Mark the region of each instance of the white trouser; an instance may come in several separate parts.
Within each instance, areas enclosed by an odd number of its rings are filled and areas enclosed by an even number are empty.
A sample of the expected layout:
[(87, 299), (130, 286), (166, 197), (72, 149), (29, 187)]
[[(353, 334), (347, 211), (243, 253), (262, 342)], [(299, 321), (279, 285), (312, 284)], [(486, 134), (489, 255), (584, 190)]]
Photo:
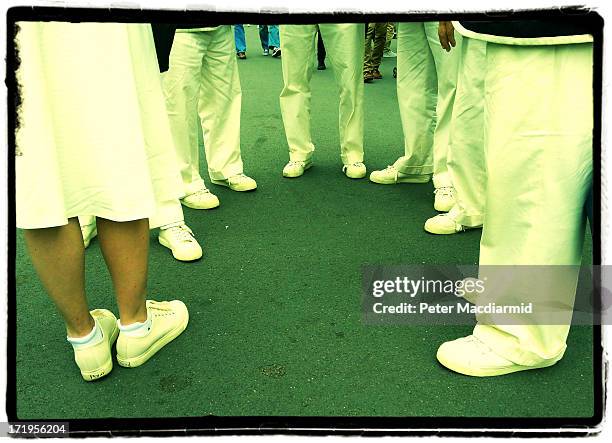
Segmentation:
[[(559, 267), (564, 272), (533, 272), (533, 278), (505, 283), (500, 280), (492, 282), (498, 287), (492, 297), (483, 296), (483, 303), (499, 300), (506, 304), (534, 302), (534, 312), (542, 312), (544, 305), (573, 307), (585, 229), (584, 205), (592, 178), (592, 132), (593, 128), (592, 47), (591, 43), (549, 46), (516, 46), (487, 43), (485, 87), (485, 141), (487, 172), (486, 211), (480, 247), (480, 265), (571, 265), (575, 267)], [(515, 315), (518, 325), (484, 325), (482, 315), (473, 333), (507, 359), (522, 365), (535, 365), (558, 360), (564, 354), (571, 310), (565, 324), (542, 323), (529, 314)]]
[(206, 187), (199, 173), (199, 158), (198, 133), (201, 128), (210, 179), (221, 180), (243, 172), (243, 167), (240, 150), (240, 133), (241, 89), (231, 26), (223, 25), (208, 31), (176, 32), (170, 55), (169, 70), (162, 75), (163, 85), (167, 108), (186, 194), (190, 194)]
[(483, 225), (486, 184), (486, 173), (484, 145), (484, 88), (487, 42), (470, 38), (464, 38), (460, 52), (457, 86), (451, 121), (447, 165), (452, 183), (456, 191), (456, 206), (450, 211), (455, 215), (458, 222), (464, 226), (475, 227)]
[[(319, 24), (318, 26), (325, 44), (326, 52), (334, 72), (340, 96), (339, 103), (339, 128), (342, 164), (350, 164), (363, 161), (364, 88), (362, 68), (363, 70), (365, 24)], [(280, 95), (280, 106), (289, 149), (290, 161), (305, 161), (311, 158), (315, 149), (311, 139), (310, 116), (310, 108), (311, 94), (310, 83), (314, 66), (317, 25), (280, 25), (280, 33), (284, 87)]]
[(407, 174), (434, 174), (434, 186), (438, 188), (452, 185), (446, 166), (450, 124), (455, 92), (462, 37), (455, 32), (457, 46), (447, 53), (441, 46), (438, 35), (438, 22), (427, 22), (423, 23), (399, 23), (397, 34), (397, 92), (405, 145), (405, 154), (393, 164), (401, 172)]

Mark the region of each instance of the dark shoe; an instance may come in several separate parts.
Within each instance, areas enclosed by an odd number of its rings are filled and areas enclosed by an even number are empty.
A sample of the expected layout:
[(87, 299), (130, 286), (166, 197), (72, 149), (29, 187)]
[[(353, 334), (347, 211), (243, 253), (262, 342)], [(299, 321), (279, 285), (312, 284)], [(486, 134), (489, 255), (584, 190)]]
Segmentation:
[(326, 69), (326, 65), (325, 65), (324, 61), (323, 61), (319, 63), (317, 69), (320, 70), (324, 70)]
[(373, 73), (370, 71), (366, 72), (364, 72), (364, 83), (370, 83), (374, 80)]
[(276, 47), (272, 50), (272, 57), (276, 57), (275, 58), (281, 57), (281, 48), (277, 47)]
[(379, 70), (377, 69), (371, 72), (373, 79), (377, 80), (378, 79), (382, 79), (383, 77)]
[(241, 51), (238, 51), (237, 53), (237, 57), (240, 59), (246, 59), (246, 55), (245, 52)]

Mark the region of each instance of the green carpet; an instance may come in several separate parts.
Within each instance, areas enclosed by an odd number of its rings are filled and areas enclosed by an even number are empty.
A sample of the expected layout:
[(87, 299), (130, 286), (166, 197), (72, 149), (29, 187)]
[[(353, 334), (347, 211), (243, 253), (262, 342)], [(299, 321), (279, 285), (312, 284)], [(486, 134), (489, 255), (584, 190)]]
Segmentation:
[[(17, 412), (20, 419), (65, 418), (275, 415), (328, 416), (590, 417), (593, 413), (592, 330), (588, 327), (572, 327), (565, 358), (552, 368), (487, 379), (470, 378), (452, 373), (439, 365), (434, 356), (439, 343), (471, 333), (471, 326), (428, 327), (368, 326), (361, 323), (361, 264), (477, 264), (480, 230), (453, 236), (431, 236), (423, 231), (423, 222), (434, 214), (432, 184), (381, 186), (363, 180), (351, 181), (342, 175), (337, 127), (337, 97), (333, 70), (315, 71), (312, 82), (312, 128), (316, 147), (315, 166), (300, 179), (283, 179), (280, 172), (288, 157), (278, 98), (282, 86), (281, 60), (262, 56), (254, 25), (247, 30), (248, 60), (239, 61), (243, 97), (242, 114), (242, 150), (246, 173), (256, 178), (260, 188), (254, 193), (236, 193), (216, 185), (210, 187), (221, 199), (221, 207), (211, 211), (185, 210), (185, 219), (205, 249), (203, 260), (193, 263), (179, 263), (156, 241), (156, 231), (151, 233), (149, 288), (152, 299), (181, 298), (190, 309), (190, 323), (187, 331), (145, 365), (132, 370), (116, 366), (109, 376), (93, 384), (81, 380), (62, 322), (39, 283), (26, 252), (21, 231), (17, 239)], [(369, 170), (384, 168), (402, 153), (403, 143), (392, 70), (396, 60), (387, 58), (382, 65), (383, 79), (366, 86), (366, 163)], [(117, 313), (111, 283), (95, 239), (87, 251), (87, 290), (92, 307), (106, 307)], [(589, 236), (584, 256), (591, 254)], [(209, 183), (204, 163), (201, 173)]]

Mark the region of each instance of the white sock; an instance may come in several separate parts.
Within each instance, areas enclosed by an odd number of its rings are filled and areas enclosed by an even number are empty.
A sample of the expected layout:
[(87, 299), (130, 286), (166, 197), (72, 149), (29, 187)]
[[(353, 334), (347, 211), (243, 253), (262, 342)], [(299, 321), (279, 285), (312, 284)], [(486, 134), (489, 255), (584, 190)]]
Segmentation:
[(150, 314), (147, 309), (147, 319), (143, 322), (139, 322), (130, 324), (126, 326), (121, 324), (120, 320), (118, 320), (118, 326), (122, 334), (132, 337), (142, 337), (148, 334), (151, 328), (152, 320)]
[(94, 318), (94, 326), (92, 330), (88, 335), (81, 337), (71, 337), (67, 336), (67, 339), (71, 344), (75, 350), (89, 345), (97, 343), (102, 340), (103, 336), (101, 328), (100, 328), (98, 323)]

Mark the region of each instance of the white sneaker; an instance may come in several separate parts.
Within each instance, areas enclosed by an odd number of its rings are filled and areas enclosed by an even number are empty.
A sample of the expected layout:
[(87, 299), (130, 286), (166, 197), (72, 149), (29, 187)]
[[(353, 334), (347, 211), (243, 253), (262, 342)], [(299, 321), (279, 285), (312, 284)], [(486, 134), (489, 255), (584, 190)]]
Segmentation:
[(446, 235), (453, 234), (467, 230), (480, 228), (481, 226), (472, 227), (463, 225), (457, 222), (456, 217), (450, 213), (443, 213), (430, 218), (425, 222), (424, 229), (428, 232), (434, 234)]
[(312, 160), (306, 161), (289, 161), (283, 169), (282, 173), (283, 177), (292, 178), (298, 177), (304, 174), (305, 170), (309, 169), (312, 165)]
[(126, 367), (136, 367), (141, 365), (147, 361), (154, 355), (164, 346), (177, 337), (186, 329), (189, 319), (188, 311), (184, 303), (178, 300), (159, 302), (147, 299), (146, 303), (148, 316), (151, 318), (151, 327), (146, 335), (138, 337), (131, 336), (123, 332), (119, 333), (119, 337), (117, 341), (117, 360), (120, 365)]
[(431, 174), (406, 174), (399, 172), (399, 170), (392, 165), (391, 165), (386, 168), (387, 169), (374, 171), (370, 175), (370, 181), (380, 184), (414, 183), (427, 183), (431, 178)]
[(93, 223), (86, 225), (82, 225), (81, 228), (82, 235), (84, 244), (84, 248), (87, 248), (90, 244), (91, 240), (97, 236), (97, 226), (94, 217), (93, 222)]
[(508, 360), (497, 354), (488, 346), (475, 336), (471, 335), (456, 340), (443, 343), (439, 348), (437, 352), (437, 358), (440, 363), (451, 370), (465, 375), (482, 377), (489, 376), (498, 376), (520, 371), (551, 366), (556, 363), (556, 360), (533, 366), (522, 366)]
[(220, 180), (215, 180), (211, 179), (211, 182), (215, 184), (228, 187), (233, 190), (240, 192), (249, 191), (253, 190), (257, 188), (257, 184), (255, 180), (242, 173), (233, 176), (226, 179)]
[(93, 381), (103, 377), (111, 372), (113, 365), (111, 353), (111, 349), (113, 344), (117, 338), (119, 331), (116, 317), (109, 311), (105, 309), (95, 309), (90, 312), (98, 327), (100, 327), (102, 332), (102, 339), (95, 343), (82, 346), (74, 350), (75, 361), (80, 370), (83, 379), (87, 381)]
[(158, 239), (160, 244), (170, 249), (175, 259), (182, 261), (193, 261), (202, 257), (202, 248), (194, 237), (192, 230), (184, 223), (178, 226), (174, 226), (164, 229), (160, 229)]
[(212, 209), (218, 207), (220, 204), (218, 197), (210, 192), (210, 190), (204, 188), (181, 199), (181, 203), (185, 206), (194, 209)]
[(367, 171), (364, 163), (360, 162), (356, 162), (352, 164), (347, 164), (343, 165), (342, 170), (345, 175), (350, 178), (356, 179), (360, 179), (366, 176)]
[(385, 58), (393, 58), (397, 57), (397, 55), (394, 51), (390, 50), (386, 51), (384, 51), (383, 56)]
[(441, 212), (446, 212), (450, 211), (456, 202), (454, 194), (454, 187), (441, 187), (434, 190), (435, 197), (434, 204), (434, 210)]

